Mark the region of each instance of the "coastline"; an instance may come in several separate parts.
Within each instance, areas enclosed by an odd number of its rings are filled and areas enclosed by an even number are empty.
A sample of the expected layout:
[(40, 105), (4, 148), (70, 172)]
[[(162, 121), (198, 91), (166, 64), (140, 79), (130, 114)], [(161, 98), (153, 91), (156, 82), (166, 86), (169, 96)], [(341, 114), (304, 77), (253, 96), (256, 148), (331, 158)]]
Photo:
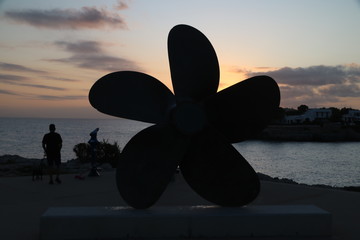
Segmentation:
[[(26, 158), (16, 155), (2, 155), (0, 158), (0, 177), (13, 177), (28, 176), (32, 176), (34, 166), (40, 163), (41, 159)], [(316, 187), (349, 191), (360, 192), (360, 186), (351, 186), (337, 187), (321, 184), (307, 184), (299, 183), (291, 179), (274, 177), (258, 172), (259, 180), (264, 181), (278, 183), (292, 184), (294, 185)], [(82, 163), (76, 159), (71, 159), (61, 165), (61, 174), (77, 174), (82, 175), (89, 172), (91, 168), (90, 163)], [(102, 164), (100, 168), (102, 171), (107, 172), (116, 171), (110, 164)], [(45, 176), (45, 170), (44, 173)]]
[(275, 141), (298, 141), (321, 142), (337, 142), (356, 141), (360, 141), (360, 126), (343, 126), (339, 123), (328, 123), (321, 125), (308, 125), (304, 124), (298, 125), (270, 125), (262, 131), (262, 133), (255, 137), (256, 140)]

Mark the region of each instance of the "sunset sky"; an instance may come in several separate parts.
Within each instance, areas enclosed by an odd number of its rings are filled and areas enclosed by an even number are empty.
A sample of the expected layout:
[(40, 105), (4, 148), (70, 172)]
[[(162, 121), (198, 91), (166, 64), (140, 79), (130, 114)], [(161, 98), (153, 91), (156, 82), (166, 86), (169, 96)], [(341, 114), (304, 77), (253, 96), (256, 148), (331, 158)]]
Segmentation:
[(167, 51), (167, 36), (171, 28), (178, 24), (188, 24), (198, 29), (206, 35), (213, 45), (217, 54), (221, 70), (220, 90), (254, 75), (267, 75), (273, 77), (279, 84), (281, 91), (281, 107), (295, 107), (305, 104), (312, 108), (317, 107), (349, 107), (360, 109), (360, 1), (352, 0), (306, 0), (300, 1), (278, 0), (195, 0), (126, 0), (121, 1), (113, 0), (64, 0), (60, 1), (38, 0), (0, 0), (0, 117), (65, 117), (70, 118), (107, 117), (92, 108), (87, 99), (89, 90), (93, 83), (102, 76), (111, 72), (123, 70), (141, 71), (159, 79), (172, 90)]

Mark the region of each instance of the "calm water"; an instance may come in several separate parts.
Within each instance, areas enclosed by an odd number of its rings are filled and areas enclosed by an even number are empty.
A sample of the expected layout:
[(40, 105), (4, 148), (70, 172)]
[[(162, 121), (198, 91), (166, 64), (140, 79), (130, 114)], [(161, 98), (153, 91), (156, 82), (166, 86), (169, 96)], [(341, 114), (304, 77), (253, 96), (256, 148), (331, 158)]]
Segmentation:
[[(289, 178), (301, 183), (314, 184), (324, 184), (334, 186), (360, 186), (360, 142), (330, 143), (304, 142), (279, 142), (245, 141), (245, 142), (234, 144), (235, 148), (248, 160), (255, 170), (274, 177)], [(48, 125), (53, 122), (56, 126), (57, 132), (61, 134), (63, 139), (62, 160), (65, 161), (76, 157), (72, 149), (77, 143), (86, 142), (90, 139), (89, 133), (94, 129), (99, 127), (98, 139), (101, 140), (105, 139), (112, 143), (116, 141), (122, 149), (132, 136), (150, 124), (121, 119), (108, 119), (104, 120), (84, 119), (34, 119), (0, 118), (0, 155), (9, 154), (14, 154), (29, 158), (41, 158), (43, 154), (41, 143), (43, 135), (48, 132)]]
[(360, 142), (325, 143), (317, 142), (274, 142), (252, 141), (246, 141), (234, 145), (237, 150), (247, 159), (256, 171), (264, 173), (274, 177), (287, 178), (295, 180), (296, 182), (310, 184), (323, 184), (340, 187), (345, 186), (360, 186)]
[(99, 126), (98, 139), (99, 141), (106, 140), (112, 143), (116, 141), (122, 149), (130, 138), (143, 128), (149, 126), (149, 124), (142, 123), (121, 119), (103, 119), (99, 120), (95, 119), (47, 119), (5, 118), (0, 118), (0, 155), (9, 154), (15, 154), (29, 158), (43, 158), (42, 139), (44, 134), (49, 132), (48, 127), (50, 123), (54, 123), (56, 126), (56, 132), (62, 135), (63, 143), (63, 147), (61, 153), (62, 157), (62, 161), (66, 161), (75, 158), (75, 155), (72, 149), (76, 144), (84, 142), (86, 143), (90, 138), (90, 132)]

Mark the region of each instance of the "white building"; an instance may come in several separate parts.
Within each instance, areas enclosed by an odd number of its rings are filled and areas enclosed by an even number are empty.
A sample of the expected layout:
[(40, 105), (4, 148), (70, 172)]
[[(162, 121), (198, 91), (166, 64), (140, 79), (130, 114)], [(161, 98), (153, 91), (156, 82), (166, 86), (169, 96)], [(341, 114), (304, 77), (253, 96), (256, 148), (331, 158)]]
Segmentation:
[(316, 120), (318, 120), (322, 121), (330, 119), (332, 112), (330, 109), (321, 108), (319, 109), (308, 109), (304, 114), (300, 115), (295, 115), (285, 116), (285, 120), (287, 124), (300, 124), (306, 122), (312, 122)]
[(350, 124), (351, 125), (356, 123), (360, 123), (360, 110), (349, 110), (348, 113), (343, 115), (342, 117), (342, 121), (346, 123), (346, 124)]

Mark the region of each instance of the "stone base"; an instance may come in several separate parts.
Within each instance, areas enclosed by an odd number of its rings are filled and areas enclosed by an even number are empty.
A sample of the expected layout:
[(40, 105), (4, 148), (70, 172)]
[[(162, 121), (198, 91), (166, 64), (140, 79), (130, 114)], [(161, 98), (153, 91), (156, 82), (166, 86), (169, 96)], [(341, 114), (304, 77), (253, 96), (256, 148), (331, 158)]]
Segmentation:
[(155, 207), (145, 210), (137, 210), (127, 207), (62, 207), (50, 208), (42, 215), (40, 225), (41, 240), (68, 239), (108, 239), (131, 238), (162, 238), (166, 239), (175, 238), (227, 238), (250, 237), (294, 237), (305, 236), (318, 237), (331, 235), (331, 214), (312, 205), (285, 205), (263, 206), (259, 205), (239, 208), (226, 208), (214, 206), (197, 206)]

